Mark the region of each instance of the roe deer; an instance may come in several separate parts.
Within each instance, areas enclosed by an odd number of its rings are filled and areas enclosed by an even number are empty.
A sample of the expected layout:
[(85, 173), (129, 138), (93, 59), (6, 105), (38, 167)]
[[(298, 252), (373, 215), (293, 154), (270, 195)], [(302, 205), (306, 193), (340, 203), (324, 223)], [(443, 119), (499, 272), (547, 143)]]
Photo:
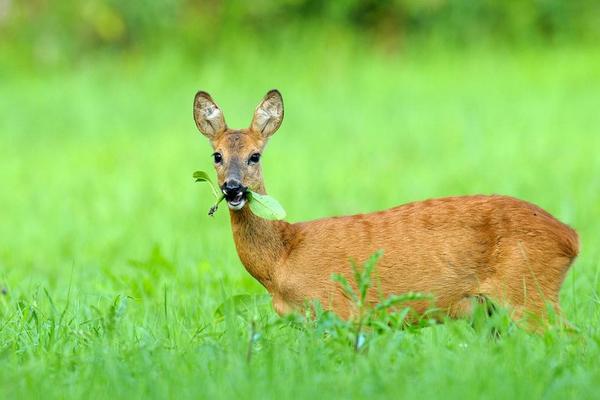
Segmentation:
[[(301, 309), (309, 300), (319, 300), (324, 307), (345, 318), (351, 317), (355, 310), (339, 285), (330, 279), (333, 273), (341, 274), (351, 281), (350, 259), (363, 262), (378, 249), (384, 250), (376, 268), (378, 285), (383, 295), (422, 292), (434, 295), (436, 307), (452, 318), (464, 316), (471, 312), (472, 300), (483, 297), (491, 298), (512, 310), (512, 317), (517, 319), (525, 313), (547, 318), (547, 304), (559, 313), (559, 291), (566, 273), (579, 251), (578, 235), (575, 231), (535, 205), (508, 196), (484, 195), (442, 198), (411, 203), (375, 213), (330, 218), (298, 223), (265, 220), (254, 215), (245, 204), (247, 189), (265, 194), (260, 158), (268, 140), (280, 127), (284, 115), (283, 100), (278, 90), (270, 90), (256, 108), (250, 128), (238, 130), (227, 128), (222, 111), (207, 93), (200, 91), (195, 95), (193, 111), (195, 122), (201, 133), (208, 138), (214, 150), (213, 156), (219, 184), (229, 206), (233, 235), (239, 258), (249, 273), (261, 283), (272, 296), (274, 309), (280, 314)], [(428, 304), (414, 304), (417, 313), (424, 312)], [(369, 301), (378, 300), (374, 292)]]

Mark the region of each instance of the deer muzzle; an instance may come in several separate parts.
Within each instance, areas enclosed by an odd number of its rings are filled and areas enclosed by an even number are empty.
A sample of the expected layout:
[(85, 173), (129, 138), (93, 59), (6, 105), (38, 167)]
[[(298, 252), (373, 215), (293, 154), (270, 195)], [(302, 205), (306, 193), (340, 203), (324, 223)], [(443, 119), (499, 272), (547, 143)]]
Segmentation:
[(229, 179), (224, 182), (221, 188), (230, 209), (236, 210), (240, 210), (244, 206), (246, 202), (246, 195), (248, 188), (242, 184), (239, 180), (235, 179)]

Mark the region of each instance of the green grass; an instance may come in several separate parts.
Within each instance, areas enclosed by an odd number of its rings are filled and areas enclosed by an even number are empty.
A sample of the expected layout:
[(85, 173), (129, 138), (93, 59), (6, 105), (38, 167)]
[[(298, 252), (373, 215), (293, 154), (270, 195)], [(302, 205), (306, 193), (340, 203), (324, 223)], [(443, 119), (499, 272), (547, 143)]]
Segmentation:
[[(393, 57), (345, 46), (331, 58), (332, 44), (319, 51), (307, 48), (202, 54), (190, 62), (168, 53), (118, 60), (102, 59), (83, 61), (72, 70), (5, 71), (0, 91), (0, 282), (6, 293), (0, 296), (0, 395), (5, 398), (45, 397), (122, 398), (369, 398), (373, 397), (522, 398), (597, 398), (600, 350), (600, 154), (600, 52), (582, 47), (511, 51), (415, 52)], [(194, 184), (190, 174), (197, 169), (211, 170), (210, 148), (192, 121), (192, 99), (196, 89), (208, 90), (222, 107), (230, 127), (248, 126), (255, 104), (273, 86), (282, 91), (287, 113), (282, 127), (273, 138), (263, 159), (267, 188), (284, 206), (291, 221), (384, 209), (404, 202), (448, 195), (502, 193), (532, 201), (579, 230), (583, 251), (568, 275), (560, 296), (565, 314), (582, 332), (569, 335), (554, 329), (538, 336), (510, 327), (499, 340), (461, 320), (421, 329), (387, 330), (369, 335), (366, 349), (356, 355), (352, 344), (340, 336), (323, 334), (331, 320), (304, 326), (279, 319), (264, 300), (265, 290), (246, 273), (236, 255), (225, 208), (212, 219), (205, 216), (214, 199), (206, 186)], [(227, 298), (251, 294), (251, 307), (226, 308), (225, 317), (216, 312)], [(253, 323), (255, 336), (248, 355)]]

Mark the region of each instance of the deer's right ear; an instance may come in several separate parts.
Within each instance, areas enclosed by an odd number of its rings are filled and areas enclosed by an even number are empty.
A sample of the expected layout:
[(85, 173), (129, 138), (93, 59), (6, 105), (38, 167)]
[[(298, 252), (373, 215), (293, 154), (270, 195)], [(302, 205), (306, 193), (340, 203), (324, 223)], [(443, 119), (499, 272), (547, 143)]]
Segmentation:
[(211, 140), (227, 129), (222, 111), (212, 99), (210, 95), (203, 91), (199, 91), (196, 95), (194, 101), (194, 119), (197, 127), (201, 133)]
[(251, 123), (251, 129), (260, 134), (265, 138), (267, 138), (274, 134), (280, 126), (283, 119), (284, 113), (283, 100), (281, 95), (278, 90), (273, 89), (267, 93), (257, 107)]

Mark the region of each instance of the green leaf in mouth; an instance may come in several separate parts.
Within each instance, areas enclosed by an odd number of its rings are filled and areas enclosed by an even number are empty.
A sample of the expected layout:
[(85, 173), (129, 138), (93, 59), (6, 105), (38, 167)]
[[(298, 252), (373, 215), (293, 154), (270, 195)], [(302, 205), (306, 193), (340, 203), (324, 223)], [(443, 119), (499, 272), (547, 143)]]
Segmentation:
[(262, 218), (270, 220), (281, 220), (285, 218), (286, 212), (278, 201), (273, 197), (256, 193), (252, 191), (248, 191), (249, 207), (254, 214)]
[(197, 171), (193, 173), (193, 177), (196, 182), (207, 182), (211, 188), (213, 194), (218, 201), (209, 209), (208, 215), (212, 217), (217, 210), (219, 203), (226, 197), (222, 194), (219, 194), (219, 192), (210, 178), (208, 174), (204, 171)]
[(196, 182), (205, 182), (209, 183), (210, 186), (214, 196), (218, 199), (221, 197), (218, 193), (219, 193), (214, 184), (207, 173), (204, 171), (197, 171), (193, 173), (193, 178), (194, 178)]

